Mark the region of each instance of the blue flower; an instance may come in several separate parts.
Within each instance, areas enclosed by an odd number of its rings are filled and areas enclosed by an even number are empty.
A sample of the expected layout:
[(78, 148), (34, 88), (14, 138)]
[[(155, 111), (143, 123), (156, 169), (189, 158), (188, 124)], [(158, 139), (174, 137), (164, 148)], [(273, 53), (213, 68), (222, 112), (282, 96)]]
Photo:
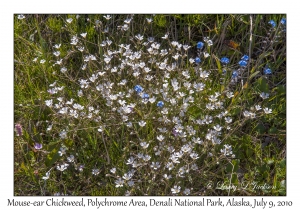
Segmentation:
[(147, 93), (143, 93), (142, 98), (145, 99), (149, 99), (149, 95)]
[(165, 104), (161, 101), (160, 100), (157, 104), (158, 107), (162, 108), (164, 105)]
[(248, 61), (249, 60), (249, 56), (247, 55), (243, 55), (243, 57), (241, 59), (245, 61)]
[(143, 90), (143, 89), (140, 85), (136, 85), (134, 88), (134, 90), (138, 93), (142, 92)]
[(286, 18), (282, 18), (280, 22), (281, 24), (286, 25)]
[(268, 23), (273, 27), (271, 28), (275, 28), (276, 26), (276, 24), (274, 20), (270, 20)]
[(204, 43), (202, 42), (198, 42), (197, 44), (197, 48), (200, 49), (202, 49), (204, 47)]
[(42, 149), (42, 144), (36, 142), (34, 146), (35, 149), (38, 150)]
[(196, 56), (195, 61), (197, 64), (201, 62), (201, 60), (198, 56), (197, 58)]
[(233, 71), (232, 76), (232, 78), (236, 78), (238, 75), (237, 71)]
[(240, 60), (238, 64), (242, 67), (246, 66), (247, 65), (247, 61), (243, 60), (241, 60), (241, 62)]
[(272, 74), (272, 70), (270, 68), (266, 68), (265, 70), (264, 68), (264, 73), (265, 75), (269, 75)]
[(230, 62), (229, 58), (225, 57), (221, 58), (220, 62), (224, 64), (228, 64)]

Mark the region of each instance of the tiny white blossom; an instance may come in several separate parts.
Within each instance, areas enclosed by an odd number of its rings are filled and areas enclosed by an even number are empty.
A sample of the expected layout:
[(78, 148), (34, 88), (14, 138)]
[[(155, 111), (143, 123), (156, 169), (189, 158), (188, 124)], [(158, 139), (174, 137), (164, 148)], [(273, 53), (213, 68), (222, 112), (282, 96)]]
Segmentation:
[(74, 20), (71, 18), (70, 18), (66, 20), (69, 24), (70, 23)]
[(142, 121), (139, 122), (139, 124), (142, 128), (143, 127), (146, 125), (146, 122), (142, 120)]
[(86, 38), (87, 33), (81, 33), (80, 35), (84, 38)]
[(266, 114), (268, 114), (272, 113), (272, 109), (266, 108), (263, 109)]
[(171, 192), (174, 194), (176, 194), (180, 192), (181, 187), (176, 185), (172, 188), (171, 187)]

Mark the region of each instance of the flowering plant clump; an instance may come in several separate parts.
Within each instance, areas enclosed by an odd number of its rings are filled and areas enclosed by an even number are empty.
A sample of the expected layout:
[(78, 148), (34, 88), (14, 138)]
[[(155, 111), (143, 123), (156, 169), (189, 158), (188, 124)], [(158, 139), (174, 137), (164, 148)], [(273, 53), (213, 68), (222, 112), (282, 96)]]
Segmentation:
[[(43, 176), (36, 178), (37, 182), (44, 181), (43, 196), (55, 182), (64, 183), (64, 190), (52, 186), (51, 194), (60, 195), (70, 194), (76, 195), (215, 195), (216, 190), (208, 187), (207, 183), (220, 181), (234, 183), (251, 182), (246, 175), (243, 179), (237, 176), (250, 169), (242, 167), (253, 150), (246, 149), (257, 139), (250, 139), (254, 132), (260, 132), (256, 125), (263, 120), (272, 121), (278, 111), (268, 99), (276, 94), (270, 91), (267, 79), (273, 76), (271, 68), (265, 68), (261, 74), (253, 72), (249, 76), (248, 67), (258, 68), (249, 54), (235, 59), (229, 55), (222, 56), (213, 50), (216, 42), (208, 37), (203, 37), (193, 42), (179, 41), (164, 31), (164, 36), (153, 35), (149, 31), (155, 23), (160, 24), (158, 16), (149, 17), (129, 15), (113, 23), (115, 15), (103, 15), (100, 20), (79, 15), (66, 17), (63, 21), (64, 34), (62, 39), (58, 39), (53, 42), (46, 58), (39, 54), (30, 60), (45, 72), (47, 86), (41, 101), (45, 119), (40, 127), (40, 139), (27, 142), (36, 150), (34, 156), (42, 165)], [(15, 127), (17, 138), (33, 135), (18, 123)], [(133, 29), (138, 17), (143, 19), (143, 30)], [(49, 19), (49, 27), (57, 30), (54, 23), (57, 19)], [(18, 14), (17, 21), (24, 21), (28, 19)], [(219, 190), (218, 194), (232, 194)], [(270, 21), (272, 28), (277, 26)], [(280, 25), (286, 25), (283, 19)], [(85, 22), (85, 27), (78, 27)], [(71, 193), (77, 188), (77, 193)], [(81, 194), (79, 189), (86, 192)]]

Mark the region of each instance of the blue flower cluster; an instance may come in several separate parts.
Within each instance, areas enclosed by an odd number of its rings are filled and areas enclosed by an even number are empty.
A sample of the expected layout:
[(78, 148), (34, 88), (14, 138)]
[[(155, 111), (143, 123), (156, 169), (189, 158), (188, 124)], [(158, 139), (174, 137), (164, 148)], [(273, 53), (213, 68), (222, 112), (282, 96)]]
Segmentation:
[(270, 20), (268, 23), (273, 27), (271, 28), (275, 28), (276, 26), (276, 22), (274, 20)]
[(197, 45), (197, 49), (202, 49), (204, 47), (204, 43), (202, 42), (198, 42)]
[(264, 68), (264, 73), (265, 75), (269, 75), (272, 74), (272, 70), (270, 68), (266, 68), (265, 70)]
[(147, 93), (143, 93), (142, 96), (143, 99), (149, 99), (149, 95)]
[(249, 56), (245, 55), (243, 56), (242, 57), (238, 64), (242, 67), (244, 67), (249, 63), (247, 61), (249, 60)]
[(238, 76), (238, 72), (237, 71), (233, 71), (232, 76), (232, 78), (236, 78)]
[(162, 108), (164, 105), (165, 104), (161, 101), (160, 100), (157, 104), (158, 107)]
[[(275, 28), (277, 25), (275, 21), (274, 20), (270, 20), (268, 23), (270, 24), (272, 28)], [(280, 21), (280, 24), (285, 25), (286, 25), (286, 18), (282, 18)]]
[(143, 89), (140, 85), (136, 85), (134, 88), (134, 89), (137, 93), (141, 93), (143, 90)]
[(198, 57), (197, 58), (196, 56), (195, 61), (198, 65), (201, 61), (202, 60)]
[(227, 64), (230, 62), (229, 58), (226, 57), (222, 57), (220, 61), (221, 63), (226, 65)]

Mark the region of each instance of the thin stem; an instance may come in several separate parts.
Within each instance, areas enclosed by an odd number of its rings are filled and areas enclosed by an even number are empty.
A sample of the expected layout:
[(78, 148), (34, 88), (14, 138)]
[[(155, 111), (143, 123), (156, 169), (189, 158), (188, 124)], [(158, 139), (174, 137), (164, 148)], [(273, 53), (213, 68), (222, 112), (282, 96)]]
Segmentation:
[(102, 138), (105, 148), (106, 151), (108, 164), (110, 164), (110, 160), (108, 151), (106, 145), (104, 138), (103, 132), (101, 132), (102, 136)]

